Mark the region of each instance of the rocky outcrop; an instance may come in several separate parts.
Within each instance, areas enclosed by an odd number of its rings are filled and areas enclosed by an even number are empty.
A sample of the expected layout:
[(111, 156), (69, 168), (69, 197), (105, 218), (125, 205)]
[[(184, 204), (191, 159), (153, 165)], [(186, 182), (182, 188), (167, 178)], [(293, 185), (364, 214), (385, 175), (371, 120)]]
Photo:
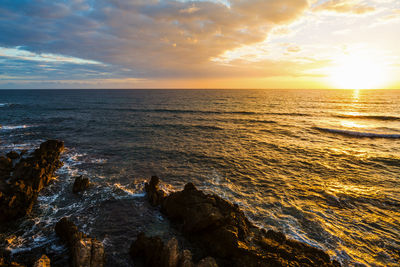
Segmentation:
[(13, 261), (11, 261), (10, 256), (10, 251), (4, 249), (0, 249), (0, 267), (25, 267), (25, 266)]
[(167, 243), (164, 243), (160, 237), (148, 237), (142, 233), (138, 236), (136, 241), (132, 243), (130, 250), (131, 257), (135, 259), (139, 258), (143, 258), (145, 266), (158, 267), (218, 267), (218, 266), (213, 258), (209, 257), (201, 260), (198, 264), (194, 264), (192, 260), (192, 255), (190, 251), (186, 250), (180, 251), (178, 245), (178, 241), (174, 238), (170, 239)]
[(192, 183), (188, 183), (182, 191), (174, 192), (167, 196), (159, 192), (159, 179), (153, 177), (145, 187), (150, 203), (159, 203), (162, 211), (177, 227), (181, 229), (187, 239), (200, 248), (207, 255), (214, 257), (220, 266), (320, 266), (341, 266), (338, 262), (330, 260), (330, 256), (321, 250), (300, 242), (289, 239), (282, 233), (271, 230), (267, 231), (260, 229), (250, 222), (238, 206), (227, 201), (216, 195), (206, 194), (196, 188)]
[(156, 206), (160, 205), (163, 201), (166, 195), (164, 191), (159, 188), (160, 179), (156, 176), (152, 176), (150, 182), (145, 184), (145, 190), (147, 194), (148, 199), (151, 205)]
[(100, 267), (104, 266), (105, 260), (105, 256), (104, 247), (102, 243), (96, 239), (88, 237), (84, 233), (80, 232), (74, 223), (70, 221), (66, 218), (63, 218), (56, 224), (55, 229), (56, 233), (62, 241), (66, 243), (70, 253), (71, 263), (72, 267)]
[(7, 157), (0, 157), (0, 222), (6, 222), (26, 215), (30, 213), (40, 191), (43, 187), (47, 186), (53, 177), (55, 171), (63, 165), (59, 159), (60, 155), (64, 148), (63, 142), (55, 140), (50, 140), (41, 144), (39, 148), (34, 151), (31, 156), (17, 160), (21, 157), (15, 152), (7, 154)]
[(50, 260), (46, 255), (42, 255), (34, 264), (33, 267), (48, 267), (52, 266), (50, 264)]
[(89, 187), (90, 183), (89, 178), (85, 177), (81, 176), (76, 177), (73, 186), (73, 193), (77, 193), (81, 192), (85, 190)]

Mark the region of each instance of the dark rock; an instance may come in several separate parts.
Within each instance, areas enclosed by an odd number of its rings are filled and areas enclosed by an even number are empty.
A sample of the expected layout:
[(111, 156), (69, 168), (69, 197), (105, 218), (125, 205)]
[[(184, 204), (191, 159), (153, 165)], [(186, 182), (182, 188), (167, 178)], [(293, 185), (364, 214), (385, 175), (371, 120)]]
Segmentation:
[(73, 267), (100, 267), (104, 266), (105, 260), (105, 253), (103, 244), (95, 238), (91, 238), (87, 236), (83, 233), (79, 231), (75, 224), (64, 217), (56, 224), (55, 229), (56, 233), (62, 241), (66, 243), (69, 249), (71, 257), (71, 262)]
[(68, 247), (72, 247), (76, 241), (87, 237), (85, 234), (79, 231), (76, 225), (65, 217), (64, 217), (56, 224), (55, 229), (56, 233), (63, 242), (67, 244)]
[(12, 170), (12, 161), (10, 158), (2, 156), (0, 156), (0, 179), (4, 180), (5, 179), (9, 177), (10, 173)]
[(198, 267), (218, 267), (218, 266), (214, 258), (210, 257), (207, 257), (203, 259), (195, 266)]
[(144, 258), (144, 265), (152, 267), (192, 267), (196, 266), (207, 267), (218, 267), (218, 266), (213, 258), (209, 257), (200, 261), (197, 265), (192, 262), (192, 256), (190, 250), (183, 250), (182, 253), (179, 249), (178, 242), (175, 238), (170, 239), (167, 243), (164, 243), (160, 237), (147, 237), (144, 233), (140, 233), (138, 236), (136, 241), (132, 243), (130, 250), (130, 254), (133, 259)]
[(6, 250), (2, 248), (0, 250), (0, 267), (25, 267), (25, 266), (16, 262), (11, 261), (10, 258), (10, 251)]
[(63, 165), (59, 159), (60, 155), (64, 148), (63, 142), (55, 140), (50, 140), (41, 144), (39, 148), (35, 150), (31, 156), (27, 158), (23, 158), (13, 166), (10, 158), (0, 157), (0, 174), (2, 178), (0, 181), (0, 222), (4, 222), (16, 219), (30, 213), (40, 191), (43, 187), (48, 185), (52, 179), (55, 171)]
[(194, 267), (194, 265), (192, 261), (192, 255), (190, 251), (188, 250), (183, 250), (181, 254), (180, 253), (179, 267)]
[(159, 183), (160, 181), (158, 177), (156, 176), (152, 176), (150, 182), (145, 184), (145, 190), (147, 194), (147, 196), (151, 205), (156, 206), (161, 204), (165, 197), (165, 192), (159, 188)]
[(15, 151), (11, 151), (5, 155), (12, 160), (20, 158), (20, 155)]
[(77, 177), (76, 178), (73, 185), (73, 193), (77, 193), (85, 190), (89, 187), (90, 183), (89, 178), (85, 177), (83, 177), (82, 175)]
[[(204, 251), (205, 256), (213, 256), (220, 266), (332, 266), (341, 266), (335, 261), (331, 261), (329, 255), (321, 250), (300, 242), (288, 239), (283, 233), (270, 230), (266, 232), (252, 224), (238, 206), (231, 203), (216, 195), (203, 193), (190, 182), (185, 186), (183, 191), (174, 192), (167, 196), (159, 190), (159, 179), (152, 179), (145, 192), (151, 193), (148, 197), (152, 204), (160, 203), (162, 212), (183, 232), (187, 239)], [(214, 266), (212, 262), (204, 260), (204, 266)], [(147, 249), (146, 257), (151, 258), (152, 249)]]

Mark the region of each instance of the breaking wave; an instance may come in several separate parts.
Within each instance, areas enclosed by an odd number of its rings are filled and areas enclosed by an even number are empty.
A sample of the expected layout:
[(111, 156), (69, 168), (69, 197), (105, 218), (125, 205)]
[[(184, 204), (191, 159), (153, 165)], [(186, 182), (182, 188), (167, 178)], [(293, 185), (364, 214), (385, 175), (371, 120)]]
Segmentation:
[(314, 129), (321, 131), (326, 132), (343, 135), (347, 136), (358, 137), (378, 138), (398, 139), (400, 138), (400, 134), (383, 134), (379, 133), (363, 132), (354, 131), (338, 129), (325, 128), (319, 127), (314, 127)]

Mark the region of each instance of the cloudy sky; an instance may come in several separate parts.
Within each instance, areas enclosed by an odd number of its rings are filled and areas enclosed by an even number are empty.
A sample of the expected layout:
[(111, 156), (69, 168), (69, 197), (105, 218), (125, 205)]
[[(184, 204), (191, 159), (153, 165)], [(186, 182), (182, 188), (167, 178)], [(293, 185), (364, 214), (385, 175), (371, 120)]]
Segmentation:
[(0, 88), (357, 88), (400, 88), (400, 0), (200, 0), (194, 1), (146, 0), (0, 0)]

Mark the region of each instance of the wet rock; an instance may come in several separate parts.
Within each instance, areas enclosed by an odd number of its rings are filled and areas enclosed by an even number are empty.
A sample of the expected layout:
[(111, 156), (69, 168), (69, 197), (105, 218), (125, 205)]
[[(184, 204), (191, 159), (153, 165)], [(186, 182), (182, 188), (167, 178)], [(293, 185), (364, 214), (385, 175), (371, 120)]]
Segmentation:
[(192, 261), (192, 255), (190, 251), (188, 250), (183, 250), (181, 254), (180, 253), (179, 267), (194, 267), (194, 265)]
[(218, 267), (218, 266), (213, 258), (209, 257), (200, 261), (197, 265), (192, 262), (192, 256), (189, 250), (179, 251), (178, 241), (174, 238), (170, 239), (167, 243), (164, 243), (160, 237), (147, 237), (144, 233), (140, 233), (137, 238), (137, 240), (132, 243), (130, 250), (130, 254), (133, 259), (142, 258), (144, 259), (144, 265), (152, 267), (192, 267), (196, 266), (207, 267)]
[(147, 194), (148, 199), (151, 205), (156, 206), (161, 204), (165, 197), (165, 192), (159, 188), (159, 183), (160, 181), (158, 177), (156, 176), (152, 176), (150, 182), (145, 184), (145, 190)]
[(46, 255), (42, 255), (41, 258), (40, 258), (34, 263), (33, 267), (48, 267), (52, 266), (50, 264), (50, 260)]
[(198, 267), (218, 267), (218, 266), (214, 258), (210, 257), (207, 257), (203, 259), (195, 266)]
[(12, 161), (10, 158), (2, 156), (0, 156), (0, 179), (4, 180), (5, 179), (9, 177), (10, 173), (12, 170)]
[[(321, 250), (300, 242), (289, 239), (282, 233), (271, 230), (267, 231), (260, 229), (250, 222), (238, 206), (231, 203), (214, 194), (206, 194), (196, 188), (192, 183), (188, 183), (182, 191), (174, 192), (167, 196), (160, 193), (163, 197), (154, 203), (160, 203), (162, 212), (180, 229), (191, 243), (197, 246), (204, 252), (204, 256), (213, 256), (220, 266), (320, 266), (341, 266), (338, 262), (330, 260), (330, 256)], [(159, 181), (155, 181), (155, 186), (151, 187), (151, 181), (149, 185), (151, 190), (145, 190), (153, 195), (148, 197), (150, 201), (154, 200), (154, 192), (159, 192), (158, 185)], [(213, 262), (204, 260), (203, 266), (213, 266)]]
[(92, 238), (83, 238), (76, 241), (72, 248), (72, 266), (77, 267), (99, 267), (104, 266), (104, 260), (105, 262), (104, 254), (104, 248), (102, 243), (96, 239)]
[(63, 242), (67, 244), (68, 247), (72, 247), (76, 241), (87, 237), (84, 233), (80, 232), (75, 224), (71, 221), (64, 217), (56, 224), (55, 229), (56, 233)]
[(90, 183), (89, 178), (85, 177), (83, 177), (82, 175), (77, 177), (76, 178), (73, 185), (73, 193), (76, 193), (81, 192), (85, 190), (89, 187)]
[(25, 265), (20, 264), (16, 262), (11, 261), (10, 258), (10, 251), (6, 250), (2, 248), (0, 250), (0, 267), (25, 267)]
[(12, 160), (14, 160), (20, 158), (20, 155), (15, 151), (11, 151), (5, 155)]
[(63, 141), (50, 140), (41, 144), (39, 148), (34, 151), (30, 157), (20, 159), (13, 167), (11, 159), (7, 157), (0, 157), (0, 174), (2, 178), (0, 181), (0, 222), (10, 221), (24, 216), (30, 213), (40, 191), (44, 187), (48, 185), (53, 177), (55, 171), (63, 165), (59, 159), (64, 147)]
[(105, 260), (105, 253), (103, 244), (95, 238), (91, 238), (87, 236), (83, 233), (79, 231), (75, 224), (64, 217), (56, 224), (55, 229), (56, 233), (62, 241), (66, 243), (69, 249), (71, 258), (71, 262), (73, 267), (100, 267), (104, 266)]

